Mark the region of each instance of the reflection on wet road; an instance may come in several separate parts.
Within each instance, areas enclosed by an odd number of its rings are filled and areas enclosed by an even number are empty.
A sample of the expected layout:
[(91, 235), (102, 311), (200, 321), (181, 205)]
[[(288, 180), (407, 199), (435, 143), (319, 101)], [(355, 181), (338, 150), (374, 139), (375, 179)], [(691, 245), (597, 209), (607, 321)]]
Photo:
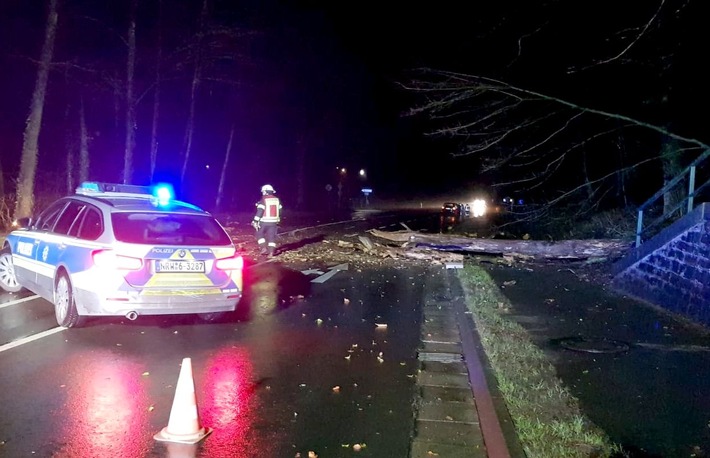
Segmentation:
[[(271, 262), (249, 268), (244, 299), (238, 311), (208, 324), (196, 317), (142, 317), (132, 322), (119, 318), (90, 320), (85, 328), (71, 329), (0, 353), (0, 364), (7, 369), (0, 374), (0, 401), (4, 415), (0, 417), (0, 455), (50, 457), (278, 457), (307, 456), (310, 450), (322, 457), (352, 456), (354, 446), (360, 447), (362, 456), (407, 456), (412, 425), (412, 405), (424, 269), (418, 268), (351, 269), (337, 272), (323, 283), (311, 283), (312, 277)], [(168, 424), (182, 360), (191, 357), (196, 399), (201, 423), (215, 431), (197, 445), (156, 442), (152, 436)], [(34, 306), (53, 319), (47, 302)], [(0, 310), (0, 318), (8, 323), (27, 311), (12, 311), (14, 318), (3, 318)], [(307, 266), (326, 272), (329, 265)]]
[[(149, 423), (145, 413), (146, 405), (150, 405), (148, 395), (148, 384), (142, 380), (143, 365), (139, 361), (121, 357), (119, 351), (97, 350), (90, 353), (77, 352), (62, 361), (61, 370), (57, 371), (55, 380), (60, 383), (54, 387), (61, 402), (53, 401), (61, 406), (56, 412), (61, 420), (56, 423), (57, 431), (50, 434), (63, 438), (61, 445), (55, 443), (56, 449), (51, 449), (52, 456), (70, 457), (83, 456), (89, 451), (95, 456), (140, 456), (149, 445), (148, 438), (142, 436), (141, 431), (147, 428)], [(48, 440), (45, 448), (52, 443)]]

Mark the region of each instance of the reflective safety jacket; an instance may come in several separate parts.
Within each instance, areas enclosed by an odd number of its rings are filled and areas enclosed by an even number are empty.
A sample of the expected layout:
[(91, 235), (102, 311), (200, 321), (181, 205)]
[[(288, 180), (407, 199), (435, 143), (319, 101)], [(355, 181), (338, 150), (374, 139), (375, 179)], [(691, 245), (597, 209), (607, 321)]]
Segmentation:
[(253, 219), (255, 222), (264, 223), (280, 223), (280, 214), (282, 207), (279, 198), (271, 194), (267, 194), (262, 197), (260, 201), (256, 205), (257, 209), (256, 214)]

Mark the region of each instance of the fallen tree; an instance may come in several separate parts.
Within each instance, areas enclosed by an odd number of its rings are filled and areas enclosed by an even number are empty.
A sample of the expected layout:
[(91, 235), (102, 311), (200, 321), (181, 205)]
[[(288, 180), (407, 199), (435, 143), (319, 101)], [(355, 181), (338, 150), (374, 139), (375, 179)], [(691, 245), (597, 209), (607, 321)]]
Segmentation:
[(464, 237), (448, 234), (425, 234), (409, 230), (389, 232), (372, 229), (367, 232), (378, 238), (400, 243), (403, 248), (423, 248), (432, 250), (456, 252), (469, 252), (478, 254), (523, 257), (533, 259), (587, 260), (620, 258), (633, 246), (633, 241), (613, 239), (565, 240), (551, 242), (545, 241), (525, 240), (484, 239)]

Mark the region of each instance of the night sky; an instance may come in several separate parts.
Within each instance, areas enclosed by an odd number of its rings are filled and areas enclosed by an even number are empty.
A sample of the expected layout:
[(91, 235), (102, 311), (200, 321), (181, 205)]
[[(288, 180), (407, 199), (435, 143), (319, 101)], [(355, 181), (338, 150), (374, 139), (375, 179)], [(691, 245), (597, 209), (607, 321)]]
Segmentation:
[[(458, 156), (472, 138), (433, 138), (426, 135), (436, 125), (426, 117), (402, 116), (423, 99), (399, 86), (413, 68), (424, 67), (484, 76), (591, 108), (618, 113), (655, 125), (672, 126), (674, 131), (701, 141), (707, 139), (706, 117), (701, 112), (708, 101), (704, 22), (708, 7), (698, 0), (626, 0), (623, 10), (616, 1), (529, 1), (413, 3), (409, 2), (255, 1), (210, 0), (210, 56), (198, 98), (195, 143), (183, 195), (203, 205), (213, 200), (231, 125), (237, 130), (229, 166), (228, 199), (234, 206), (252, 205), (261, 184), (272, 183), (287, 203), (296, 201), (298, 157), (306, 157), (307, 202), (322, 200), (326, 184), (337, 184), (336, 166), (347, 167), (350, 188), (372, 187), (379, 197), (460, 196), (479, 186), (511, 181), (522, 175), (520, 163), (482, 174), (480, 155)], [(76, 150), (79, 102), (83, 97), (88, 116), (93, 180), (120, 181), (124, 132), (120, 92), (125, 73), (128, 1), (63, 0), (41, 136), (38, 193), (45, 186), (63, 189), (67, 150)], [(46, 18), (46, 0), (5, 0), (0, 3), (0, 101), (0, 159), (7, 184), (16, 178), (24, 130)], [(162, 87), (159, 162), (160, 178), (175, 179), (179, 173), (192, 70), (188, 44), (196, 31), (201, 1), (163, 1), (162, 29), (164, 82)], [(134, 182), (146, 182), (158, 28), (158, 0), (139, 0), (136, 92), (139, 97)], [(657, 134), (629, 133), (622, 138), (629, 157), (660, 148)], [(592, 174), (617, 153), (601, 143), (584, 151)], [(573, 160), (565, 174), (537, 189), (552, 196), (566, 186), (577, 163)], [(651, 168), (638, 181), (658, 183), (661, 176)], [(599, 126), (592, 122), (576, 129), (584, 136)], [(367, 182), (356, 180), (355, 171), (367, 169)], [(445, 122), (462, 123), (464, 118), (448, 117)]]

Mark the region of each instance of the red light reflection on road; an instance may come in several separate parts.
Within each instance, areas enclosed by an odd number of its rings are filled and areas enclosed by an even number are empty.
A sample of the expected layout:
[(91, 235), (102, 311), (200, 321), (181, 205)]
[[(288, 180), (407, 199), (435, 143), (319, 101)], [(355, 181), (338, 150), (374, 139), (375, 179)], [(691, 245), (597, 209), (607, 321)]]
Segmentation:
[(145, 432), (148, 428), (148, 403), (142, 374), (145, 370), (140, 364), (105, 351), (76, 355), (65, 363), (65, 371), (69, 375), (66, 387), (66, 405), (59, 414), (62, 418), (64, 446), (53, 457), (70, 457), (75, 458), (105, 456), (122, 457), (142, 457), (152, 444), (150, 437), (146, 437)]
[(254, 422), (253, 375), (253, 367), (250, 354), (243, 348), (225, 348), (206, 362), (203, 386), (204, 398), (200, 415), (205, 425), (214, 429), (214, 433), (205, 441), (204, 446), (210, 457), (255, 456), (264, 451), (256, 448), (251, 443), (251, 430)]

